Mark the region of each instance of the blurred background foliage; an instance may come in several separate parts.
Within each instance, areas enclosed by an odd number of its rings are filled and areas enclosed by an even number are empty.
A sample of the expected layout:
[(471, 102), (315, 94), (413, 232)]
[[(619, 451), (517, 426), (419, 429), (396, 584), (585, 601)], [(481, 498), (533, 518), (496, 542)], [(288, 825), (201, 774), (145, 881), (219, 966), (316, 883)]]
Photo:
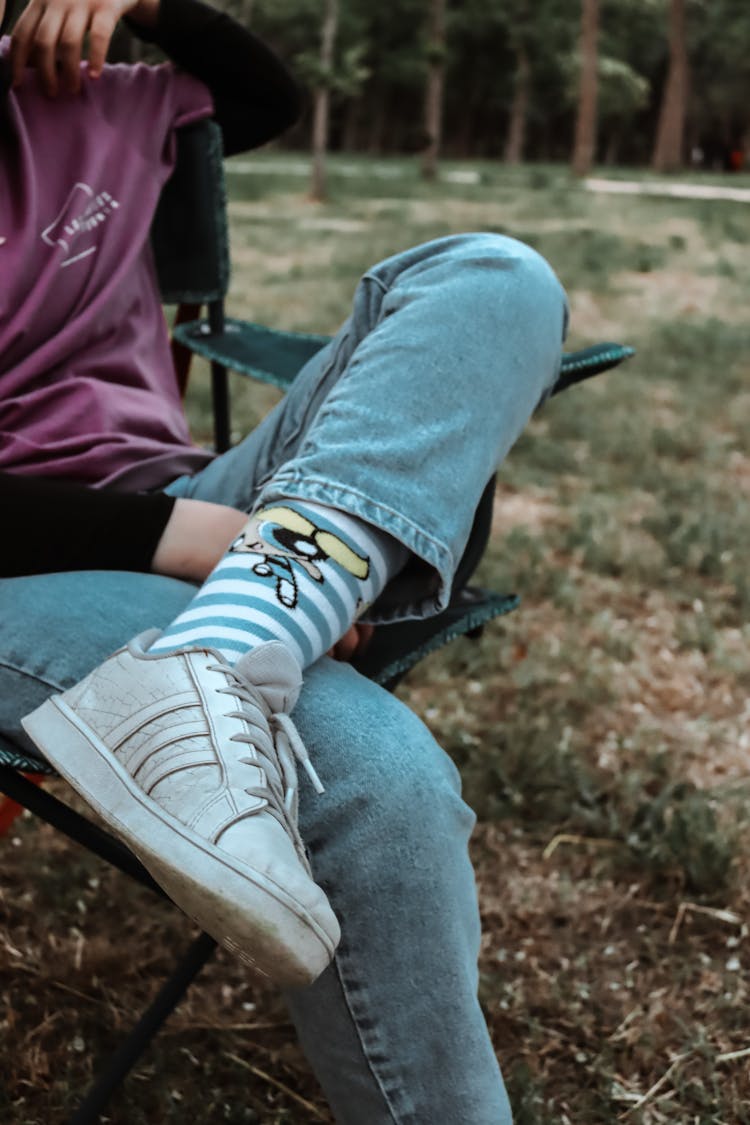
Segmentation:
[[(721, 169), (750, 144), (750, 112), (747, 95), (750, 78), (750, 6), (735, 0), (529, 0), (391, 0), (375, 5), (363, 0), (285, 0), (220, 0), (221, 4), (272, 43), (314, 89), (324, 84), (330, 91), (330, 148), (376, 154), (417, 152), (426, 147), (425, 100), (431, 65), (442, 64), (442, 150), (446, 156), (564, 161), (571, 157), (580, 95), (582, 17), (594, 18), (597, 90), (594, 161), (645, 165), (655, 158), (660, 116), (665, 113), (670, 71), (678, 60), (685, 74), (670, 111), (681, 119), (679, 159)], [(322, 24), (332, 13), (337, 21), (333, 62), (322, 70), (318, 60)], [(307, 120), (288, 138), (291, 145), (304, 146), (309, 136)]]

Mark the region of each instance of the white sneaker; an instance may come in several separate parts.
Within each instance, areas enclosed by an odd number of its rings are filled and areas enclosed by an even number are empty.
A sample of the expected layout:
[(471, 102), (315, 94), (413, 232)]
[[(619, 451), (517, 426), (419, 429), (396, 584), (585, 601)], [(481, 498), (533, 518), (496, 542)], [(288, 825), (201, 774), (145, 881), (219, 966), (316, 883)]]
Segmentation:
[(323, 790), (289, 715), (300, 690), (301, 674), (296, 660), (281, 642), (271, 641), (244, 655), (234, 668), (212, 650), (193, 648), (158, 655), (145, 651), (159, 633), (153, 630), (132, 641), (73, 688), (48, 700), (22, 723), (46, 757), (119, 838), (133, 850), (172, 900), (220, 943), (284, 987), (298, 987), (312, 982), (330, 962), (340, 937), (339, 926), (323, 891), (314, 883), (297, 826), (297, 758), (304, 765), (319, 792)]

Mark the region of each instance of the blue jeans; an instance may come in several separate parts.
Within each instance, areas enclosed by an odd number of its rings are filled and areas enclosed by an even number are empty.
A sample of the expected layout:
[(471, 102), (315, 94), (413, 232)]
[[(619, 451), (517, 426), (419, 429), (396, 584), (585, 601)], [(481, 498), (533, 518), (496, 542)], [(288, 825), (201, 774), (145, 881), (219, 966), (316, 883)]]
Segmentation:
[[(356, 292), (352, 314), (335, 339), (305, 366), (285, 399), (248, 438), (197, 475), (169, 483), (168, 492), (247, 508), (282, 497), (309, 499), (342, 508), (387, 531), (409, 547), (413, 559), (373, 609), (380, 620), (428, 614), (444, 605), (484, 486), (556, 379), (566, 318), (565, 295), (551, 270), (535, 252), (511, 239), (493, 235), (462, 235), (421, 246), (383, 262), (365, 275)], [(347, 666), (324, 657), (308, 670), (294, 718), (327, 789), (319, 798), (303, 787), (299, 822), (317, 875), (342, 923), (342, 942), (333, 964), (312, 987), (287, 998), (300, 1039), (338, 1120), (347, 1125), (497, 1125), (511, 1120), (502, 1078), (477, 998), (477, 961), (480, 933), (474, 879), (466, 848), (475, 818), (461, 799), (457, 771), (423, 725), (403, 704)], [(0, 583), (0, 731), (24, 744), (18, 720), (54, 690), (68, 688), (129, 637), (150, 625), (165, 626), (194, 594), (186, 583), (150, 575), (104, 572), (61, 574), (5, 580)]]

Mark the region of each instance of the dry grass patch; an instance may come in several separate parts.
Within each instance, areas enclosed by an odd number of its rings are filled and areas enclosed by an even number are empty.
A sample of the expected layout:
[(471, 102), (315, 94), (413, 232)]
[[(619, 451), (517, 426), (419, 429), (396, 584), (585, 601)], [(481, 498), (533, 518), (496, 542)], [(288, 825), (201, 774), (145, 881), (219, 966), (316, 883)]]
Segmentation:
[[(518, 444), (502, 474), (483, 584), (521, 593), (522, 610), (487, 629), (479, 643), (461, 642), (422, 663), (400, 690), (461, 766), (466, 795), (481, 815), (474, 845), (484, 925), (480, 992), (520, 1125), (742, 1125), (750, 1122), (748, 1003), (750, 688), (750, 493), (746, 211), (737, 205), (586, 195), (560, 170), (482, 168), (477, 186), (420, 185), (410, 164), (374, 198), (371, 178), (332, 178), (334, 200), (314, 210), (303, 198), (303, 182), (276, 170), (270, 158), (268, 177), (232, 178), (233, 312), (279, 325), (329, 332), (345, 317), (353, 283), (370, 261), (418, 239), (490, 225), (530, 239), (550, 258), (572, 297), (571, 347), (602, 337), (634, 343), (640, 352), (633, 364), (549, 403)], [(4, 848), (0, 906), (0, 1114), (12, 1125), (44, 1125), (65, 1116), (90, 1077), (93, 1056), (103, 1055), (155, 988), (171, 957), (190, 937), (183, 918), (26, 818)], [(222, 954), (206, 971), (126, 1087), (108, 1119), (116, 1125), (218, 1122), (299, 1125), (331, 1119), (278, 999)], [(238, 393), (237, 430), (253, 424), (279, 396), (244, 385)], [(191, 393), (190, 414), (199, 433), (207, 432), (206, 372), (198, 370)]]

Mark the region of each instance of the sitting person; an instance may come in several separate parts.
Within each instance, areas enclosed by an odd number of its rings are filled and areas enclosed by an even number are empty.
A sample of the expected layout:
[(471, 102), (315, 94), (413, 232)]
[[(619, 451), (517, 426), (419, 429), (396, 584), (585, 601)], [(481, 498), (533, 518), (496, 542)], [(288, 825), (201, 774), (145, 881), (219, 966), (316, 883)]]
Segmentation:
[[(42, 751), (113, 830), (135, 850), (176, 903), (225, 945), (286, 986), (305, 984), (287, 996), (300, 1039), (340, 1122), (408, 1121), (484, 1125), (510, 1120), (507, 1098), (477, 996), (478, 910), (466, 845), (474, 818), (460, 798), (456, 771), (419, 721), (398, 700), (325, 654), (360, 621), (374, 623), (433, 614), (446, 605), (484, 487), (556, 380), (566, 322), (565, 296), (551, 269), (534, 251), (510, 238), (480, 233), (443, 238), (397, 254), (367, 271), (355, 294), (351, 315), (335, 338), (305, 365), (282, 403), (235, 448), (217, 458), (191, 444), (182, 414), (148, 246), (151, 217), (174, 158), (174, 130), (214, 114), (229, 154), (261, 143), (286, 128), (300, 109), (296, 85), (259, 40), (198, 0), (32, 0), (1, 49), (10, 78), (0, 118), (0, 388), (0, 470), (17, 476), (57, 478), (131, 495), (141, 492), (216, 503), (250, 515), (201, 587), (136, 570), (41, 572), (37, 565), (0, 582), (0, 730), (18, 740), (21, 718)], [(178, 67), (103, 67), (117, 13), (143, 38), (158, 44)], [(85, 32), (91, 44), (88, 66), (79, 64)], [(298, 787), (295, 760), (308, 772)]]

